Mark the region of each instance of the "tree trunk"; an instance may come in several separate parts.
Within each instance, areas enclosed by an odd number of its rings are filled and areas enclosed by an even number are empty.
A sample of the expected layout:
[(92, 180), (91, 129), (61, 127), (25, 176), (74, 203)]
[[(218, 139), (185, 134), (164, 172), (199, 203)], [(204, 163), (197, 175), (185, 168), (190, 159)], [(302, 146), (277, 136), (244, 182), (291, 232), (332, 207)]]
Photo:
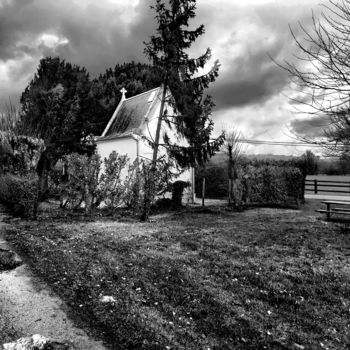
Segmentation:
[(41, 155), (38, 162), (37, 169), (38, 180), (37, 197), (35, 203), (34, 201), (33, 215), (33, 219), (36, 220), (37, 218), (38, 205), (44, 198), (47, 193), (48, 189), (48, 177), (50, 166), (50, 161), (46, 152), (44, 151)]
[(90, 213), (90, 212), (92, 208), (93, 199), (89, 189), (88, 183), (87, 185), (85, 182), (84, 187), (84, 196), (85, 208), (85, 212), (86, 214)]
[(157, 167), (157, 161), (159, 145), (160, 134), (165, 104), (167, 85), (167, 80), (166, 78), (163, 86), (163, 90), (162, 94), (161, 103), (158, 119), (156, 132), (154, 144), (152, 161), (149, 176), (146, 176), (145, 187), (145, 194), (144, 200), (143, 211), (141, 217), (141, 221), (147, 221), (149, 217), (151, 206), (155, 193), (155, 175)]
[(48, 189), (48, 177), (51, 164), (48, 154), (44, 151), (41, 155), (37, 166), (37, 173), (39, 178), (38, 185), (39, 195), (40, 193), (39, 201), (42, 201), (45, 197), (47, 193)]
[(231, 206), (232, 202), (232, 178), (229, 178), (228, 193), (229, 191), (228, 195), (229, 199), (228, 200), (228, 205)]
[(195, 190), (196, 192), (195, 185), (195, 170), (194, 166), (192, 167), (191, 168), (191, 174), (192, 190), (191, 196), (192, 198), (192, 204), (195, 204), (196, 193)]
[(233, 168), (232, 149), (233, 149), (232, 145), (228, 145), (228, 152), (229, 154), (228, 169), (229, 187), (228, 190), (229, 190), (228, 197), (228, 206), (230, 206), (232, 205), (233, 197), (232, 199), (233, 191)]
[[(300, 197), (301, 197), (300, 199), (302, 204), (305, 204), (305, 183), (307, 175), (306, 172), (303, 172), (302, 175), (302, 181), (303, 181), (302, 183)], [(298, 196), (299, 198), (299, 193)]]

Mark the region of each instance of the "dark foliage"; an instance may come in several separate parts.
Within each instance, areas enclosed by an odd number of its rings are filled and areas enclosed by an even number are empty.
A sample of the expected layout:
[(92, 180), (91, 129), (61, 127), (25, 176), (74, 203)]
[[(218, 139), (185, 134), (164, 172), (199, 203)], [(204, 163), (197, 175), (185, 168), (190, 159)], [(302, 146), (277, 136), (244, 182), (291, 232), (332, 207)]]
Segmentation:
[(22, 134), (39, 138), (45, 141), (45, 151), (46, 157), (54, 161), (71, 152), (90, 153), (94, 150), (89, 137), (93, 134), (96, 110), (100, 107), (90, 95), (91, 84), (88, 73), (85, 69), (62, 60), (58, 57), (41, 59), (37, 72), (22, 94), (21, 101), (22, 112), (18, 128)]
[(204, 34), (204, 24), (192, 30), (188, 29), (190, 20), (195, 17), (196, 5), (196, 0), (170, 0), (169, 4), (161, 0), (157, 0), (154, 9), (158, 26), (155, 34), (146, 45), (145, 52), (154, 65), (161, 74), (163, 87), (171, 89), (173, 100), (169, 101), (177, 114), (171, 119), (166, 110), (162, 117), (180, 133), (188, 142), (190, 146), (180, 146), (165, 135), (164, 141), (170, 153), (182, 167), (198, 164), (202, 165), (206, 162), (218, 151), (224, 140), (224, 134), (214, 140), (211, 136), (213, 129), (213, 122), (211, 118), (212, 109), (215, 105), (210, 96), (203, 93), (217, 77), (219, 69), (219, 63), (215, 62), (212, 68), (206, 73), (202, 75), (198, 74), (205, 66), (211, 57), (211, 51), (209, 47), (200, 57), (192, 58), (188, 55), (187, 51), (198, 37)]
[[(22, 94), (20, 99), (22, 111), (17, 129), (19, 133), (44, 140), (44, 148), (37, 163), (38, 184), (39, 188), (37, 205), (39, 200), (44, 199), (47, 193), (48, 174), (50, 170), (60, 158), (73, 152), (93, 154), (95, 146), (92, 139), (96, 115), (101, 107), (90, 94), (91, 83), (88, 74), (85, 69), (62, 60), (58, 57), (48, 57), (41, 60), (36, 73)], [(36, 208), (32, 216), (36, 217)]]
[(318, 173), (318, 159), (317, 157), (312, 151), (308, 150), (301, 156), (301, 160), (304, 164), (306, 173), (308, 175), (317, 175)]
[(35, 169), (37, 161), (40, 156), (40, 153), (43, 149), (43, 142), (38, 139), (30, 137), (17, 135), (10, 131), (8, 132), (0, 132), (0, 173), (5, 173), (9, 172), (15, 174), (24, 175), (35, 172)]
[[(211, 57), (211, 52), (208, 48), (205, 53), (196, 58), (190, 58), (187, 52), (197, 38), (204, 34), (204, 26), (201, 25), (191, 31), (188, 24), (195, 16), (196, 0), (172, 0), (168, 1), (156, 0), (153, 8), (156, 14), (155, 18), (157, 25), (156, 32), (145, 45), (145, 53), (155, 68), (159, 72), (163, 89), (156, 131), (154, 139), (149, 141), (153, 148), (150, 184), (146, 189), (144, 207), (141, 219), (146, 221), (149, 215), (151, 202), (155, 192), (153, 186), (159, 148), (161, 144), (160, 133), (163, 122), (172, 127), (189, 142), (189, 146), (181, 146), (176, 142), (172, 141), (166, 133), (163, 138), (165, 146), (170, 155), (183, 167), (193, 166), (198, 163), (203, 164), (218, 150), (223, 141), (223, 135), (213, 142), (210, 137), (213, 129), (213, 123), (210, 117), (212, 108), (214, 104), (209, 96), (204, 96), (204, 89), (208, 88), (209, 84), (215, 80), (218, 75), (219, 64), (216, 62), (210, 71), (203, 75), (196, 74), (202, 69)], [(168, 102), (173, 108), (176, 113), (171, 113), (166, 106)], [(170, 89), (173, 95), (168, 94)]]
[(11, 211), (14, 215), (24, 217), (30, 217), (33, 215), (34, 205), (37, 195), (37, 180), (32, 177), (25, 178), (9, 174), (5, 174), (0, 177), (0, 202), (6, 205)]
[(132, 63), (117, 64), (114, 69), (110, 68), (106, 70), (106, 72), (92, 81), (91, 92), (92, 96), (97, 100), (102, 108), (97, 117), (99, 123), (95, 125), (94, 134), (97, 135), (101, 135), (108, 122), (110, 119), (122, 96), (120, 90), (124, 87), (127, 91), (126, 97), (131, 97), (157, 87), (161, 85), (161, 76), (154, 67), (146, 64), (131, 62)]
[(182, 204), (182, 200), (184, 189), (191, 185), (187, 182), (183, 181), (175, 181), (172, 185), (172, 201), (174, 206), (176, 206), (180, 207)]

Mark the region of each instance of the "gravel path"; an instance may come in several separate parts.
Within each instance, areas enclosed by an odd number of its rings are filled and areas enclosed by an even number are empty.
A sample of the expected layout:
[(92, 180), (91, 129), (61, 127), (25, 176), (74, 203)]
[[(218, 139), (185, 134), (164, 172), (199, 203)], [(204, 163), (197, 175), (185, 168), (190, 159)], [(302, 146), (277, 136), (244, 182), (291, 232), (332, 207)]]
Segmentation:
[[(47, 285), (36, 276), (32, 272), (27, 264), (24, 264), (11, 271), (0, 272), (0, 305), (3, 312), (17, 331), (25, 336), (30, 336), (34, 334), (40, 334), (44, 336), (60, 342), (69, 341), (79, 350), (102, 350), (106, 349), (100, 341), (97, 341), (88, 336), (84, 330), (75, 327), (65, 311), (67, 307), (61, 299), (53, 293)], [(2, 222), (4, 215), (0, 210), (0, 248), (5, 249), (10, 249), (3, 237), (4, 228), (6, 224)]]

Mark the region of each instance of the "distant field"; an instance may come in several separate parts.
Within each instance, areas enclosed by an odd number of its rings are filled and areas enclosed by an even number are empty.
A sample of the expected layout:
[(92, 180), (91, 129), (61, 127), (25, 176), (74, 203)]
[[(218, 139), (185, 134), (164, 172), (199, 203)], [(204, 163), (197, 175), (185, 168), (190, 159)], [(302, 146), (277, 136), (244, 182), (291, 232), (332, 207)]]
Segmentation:
[(336, 175), (330, 176), (332, 175), (308, 175), (307, 177), (307, 181), (309, 179), (325, 180), (338, 181), (346, 181), (350, 182), (350, 175), (343, 175), (345, 176)]
[[(350, 195), (350, 175), (342, 176), (318, 175), (310, 175), (305, 179), (307, 180), (306, 185), (306, 193), (314, 193), (314, 185), (307, 181), (310, 180), (317, 180), (317, 186), (318, 194), (337, 195), (342, 195), (346, 196)], [(327, 181), (337, 181), (341, 183), (337, 183), (325, 182)]]

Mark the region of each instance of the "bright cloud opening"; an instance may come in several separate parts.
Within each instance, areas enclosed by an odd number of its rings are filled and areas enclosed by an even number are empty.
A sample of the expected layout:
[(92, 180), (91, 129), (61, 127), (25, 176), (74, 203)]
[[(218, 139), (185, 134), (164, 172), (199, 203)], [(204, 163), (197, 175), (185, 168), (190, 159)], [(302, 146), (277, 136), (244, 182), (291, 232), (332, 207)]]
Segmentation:
[(69, 40), (66, 38), (60, 38), (57, 36), (53, 34), (49, 34), (45, 33), (38, 38), (38, 45), (43, 44), (47, 47), (50, 48), (54, 48), (60, 45), (64, 45), (69, 43)]

